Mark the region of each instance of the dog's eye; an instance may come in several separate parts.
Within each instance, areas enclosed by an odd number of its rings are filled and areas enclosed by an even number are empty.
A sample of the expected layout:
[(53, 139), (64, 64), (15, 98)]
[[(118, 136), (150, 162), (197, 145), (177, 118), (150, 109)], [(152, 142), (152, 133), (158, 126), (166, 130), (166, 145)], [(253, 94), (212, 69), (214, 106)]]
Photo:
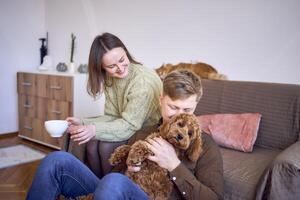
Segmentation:
[(183, 126), (184, 128), (184, 123), (182, 122), (178, 122), (177, 125), (182, 128)]
[(193, 133), (193, 131), (191, 130), (189, 130), (188, 133), (189, 136), (191, 137)]

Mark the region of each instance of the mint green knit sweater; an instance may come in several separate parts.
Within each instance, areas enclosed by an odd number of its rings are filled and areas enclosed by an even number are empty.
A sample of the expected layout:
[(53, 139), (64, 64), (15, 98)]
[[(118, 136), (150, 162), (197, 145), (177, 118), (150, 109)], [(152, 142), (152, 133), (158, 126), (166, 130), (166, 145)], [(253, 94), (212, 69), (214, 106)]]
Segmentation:
[(161, 116), (159, 102), (159, 96), (162, 90), (162, 83), (160, 79), (154, 71), (141, 65), (131, 64), (129, 67), (128, 75), (122, 79), (113, 77), (108, 77), (105, 81), (107, 85), (104, 90), (105, 98), (105, 103), (104, 116), (100, 116), (95, 118), (83, 119), (83, 124), (92, 124), (96, 126), (96, 139), (103, 141), (115, 142), (127, 140), (138, 130), (143, 126), (150, 126), (157, 123)]

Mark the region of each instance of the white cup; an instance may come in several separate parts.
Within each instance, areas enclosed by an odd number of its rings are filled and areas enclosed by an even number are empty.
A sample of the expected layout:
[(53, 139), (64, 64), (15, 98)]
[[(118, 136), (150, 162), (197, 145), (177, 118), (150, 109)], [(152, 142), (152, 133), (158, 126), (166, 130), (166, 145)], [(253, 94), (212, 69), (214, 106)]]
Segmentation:
[(45, 121), (45, 123), (44, 124), (47, 131), (50, 135), (52, 137), (59, 137), (63, 136), (63, 135), (68, 127), (68, 122), (65, 120), (48, 120), (50, 121)]

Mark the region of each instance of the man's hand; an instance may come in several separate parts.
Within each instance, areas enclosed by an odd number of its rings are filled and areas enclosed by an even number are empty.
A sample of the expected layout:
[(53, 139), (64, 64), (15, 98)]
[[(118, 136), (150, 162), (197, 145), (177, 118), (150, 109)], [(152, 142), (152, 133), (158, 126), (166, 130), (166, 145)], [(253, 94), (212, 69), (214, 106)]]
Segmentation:
[(147, 144), (148, 148), (155, 154), (152, 156), (148, 156), (148, 159), (155, 162), (161, 167), (166, 169), (170, 172), (174, 170), (180, 163), (181, 162), (177, 156), (175, 150), (173, 146), (165, 140), (160, 137), (158, 137), (156, 138), (147, 140)]
[(79, 142), (79, 145), (83, 144), (87, 142), (93, 138), (95, 137), (96, 133), (95, 129), (95, 125), (80, 125), (76, 126), (70, 126), (68, 132), (69, 130), (70, 136), (71, 134), (71, 139), (73, 139), (75, 141)]

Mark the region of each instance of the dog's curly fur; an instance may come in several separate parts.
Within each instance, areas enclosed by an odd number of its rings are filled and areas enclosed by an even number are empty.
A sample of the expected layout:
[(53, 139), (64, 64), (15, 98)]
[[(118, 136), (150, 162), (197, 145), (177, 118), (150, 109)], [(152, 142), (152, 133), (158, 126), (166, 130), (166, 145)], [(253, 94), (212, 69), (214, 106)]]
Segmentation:
[(165, 76), (171, 72), (177, 70), (188, 70), (193, 72), (201, 78), (203, 79), (222, 80), (227, 80), (227, 76), (222, 74), (218, 73), (216, 69), (210, 65), (209, 65), (205, 63), (199, 62), (197, 63), (179, 63), (175, 65), (171, 64), (165, 64), (160, 67), (156, 69), (157, 74), (159, 75), (161, 79), (164, 79)]
[(163, 123), (158, 132), (151, 133), (145, 140), (137, 140), (132, 146), (128, 145), (123, 145), (117, 148), (112, 154), (109, 161), (112, 165), (129, 166), (134, 166), (139, 165), (142, 169), (138, 172), (134, 172), (126, 171), (125, 174), (135, 182), (148, 194), (151, 199), (167, 199), (171, 192), (173, 187), (173, 183), (168, 176), (166, 169), (160, 167), (154, 162), (147, 159), (148, 156), (153, 154), (148, 148), (146, 144), (147, 139), (151, 139), (157, 137), (161, 137), (173, 145), (179, 158), (186, 156), (190, 161), (195, 162), (197, 161), (202, 151), (201, 131), (197, 119), (194, 115), (186, 114), (181, 114), (174, 117), (167, 123)]

